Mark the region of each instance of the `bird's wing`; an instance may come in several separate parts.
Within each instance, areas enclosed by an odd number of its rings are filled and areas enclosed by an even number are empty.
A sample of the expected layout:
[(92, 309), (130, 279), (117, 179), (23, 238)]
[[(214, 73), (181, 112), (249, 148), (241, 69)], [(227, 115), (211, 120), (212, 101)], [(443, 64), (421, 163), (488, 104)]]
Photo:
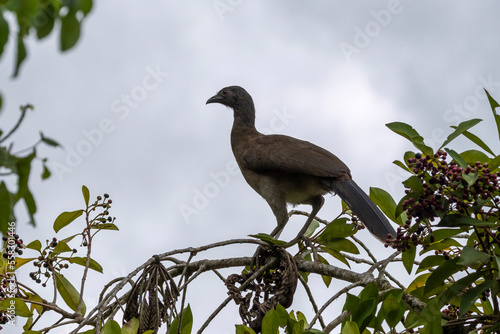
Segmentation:
[(244, 147), (239, 147), (239, 154), (247, 168), (257, 172), (282, 172), (297, 173), (322, 177), (332, 177), (336, 178), (345, 177), (350, 177), (350, 172), (348, 168), (338, 157), (326, 150), (309, 142), (282, 135), (261, 135), (253, 138), (245, 143)]

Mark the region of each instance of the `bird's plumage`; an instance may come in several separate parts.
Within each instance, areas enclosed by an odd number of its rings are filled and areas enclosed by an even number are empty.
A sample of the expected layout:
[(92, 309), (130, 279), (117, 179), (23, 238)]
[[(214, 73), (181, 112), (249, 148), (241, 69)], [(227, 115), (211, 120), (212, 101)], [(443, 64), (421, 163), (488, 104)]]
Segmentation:
[(395, 236), (395, 231), (381, 211), (358, 185), (352, 180), (350, 170), (338, 157), (326, 150), (309, 142), (283, 135), (265, 135), (257, 131), (255, 127), (255, 110), (252, 98), (244, 89), (238, 86), (231, 86), (222, 89), (206, 103), (219, 103), (233, 109), (234, 120), (231, 135), (231, 146), (237, 162), (247, 183), (268, 202), (277, 219), (278, 227), (270, 234), (278, 235), (288, 220), (286, 204), (311, 204), (313, 209), (310, 216), (303, 229), (299, 234), (304, 232), (323, 204), (323, 195), (333, 192), (338, 194), (376, 237), (384, 243), (388, 234)]

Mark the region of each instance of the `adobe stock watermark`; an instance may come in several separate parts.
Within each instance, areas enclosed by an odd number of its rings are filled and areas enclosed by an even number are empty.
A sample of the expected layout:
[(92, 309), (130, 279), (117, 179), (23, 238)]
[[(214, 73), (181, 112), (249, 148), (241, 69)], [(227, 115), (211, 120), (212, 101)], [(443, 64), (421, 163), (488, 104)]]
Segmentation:
[(244, 0), (213, 0), (212, 5), (219, 18), (222, 20), (226, 19), (225, 18), (226, 13), (233, 12), (237, 6), (238, 7), (243, 1)]
[(82, 129), (81, 132), (82, 139), (73, 147), (65, 147), (66, 155), (62, 162), (52, 160), (47, 163), (54, 174), (61, 183), (65, 174), (70, 173), (82, 163), (84, 159), (90, 155), (96, 147), (100, 146), (104, 141), (107, 135), (111, 134), (116, 129), (117, 121), (122, 121), (129, 117), (131, 111), (137, 108), (149, 95), (153, 91), (158, 88), (169, 74), (156, 65), (155, 67), (147, 66), (145, 69), (145, 74), (139, 84), (134, 86), (127, 92), (122, 94), (111, 102), (110, 109), (113, 117), (105, 117), (100, 120), (95, 128), (89, 129)]
[[(443, 112), (442, 119), (451, 126), (452, 125), (456, 125), (472, 117), (474, 112), (478, 110), (481, 101), (488, 100), (484, 89), (485, 89), (492, 94), (500, 90), (500, 82), (494, 80), (492, 74), (491, 74), (486, 77), (482, 76), (478, 77), (478, 83), (474, 89), (472, 94), (468, 95), (460, 102), (454, 104)], [(426, 145), (436, 148), (441, 145), (452, 131), (452, 129), (445, 131), (442, 127), (432, 129), (430, 138), (426, 138), (425, 141)], [(400, 186), (401, 182), (408, 178), (409, 174), (400, 168), (398, 173), (388, 172), (384, 173), (385, 179), (391, 191), (395, 190), (397, 186)]]
[[(231, 160), (226, 163), (223, 170), (220, 170), (216, 172), (211, 171), (208, 175), (211, 180), (199, 187), (194, 187), (192, 191), (192, 198), (186, 204), (186, 202), (178, 204), (178, 210), (186, 223), (190, 223), (193, 216), (199, 215), (201, 211), (209, 206), (211, 200), (218, 196), (230, 183), (232, 177), (241, 173), (235, 160)], [(269, 126), (261, 129), (261, 132), (266, 134), (273, 133), (282, 132), (291, 121), (296, 118), (295, 114), (288, 112), (286, 108), (281, 109), (283, 110), (273, 109), (273, 115), (269, 121)]]
[(366, 23), (363, 28), (356, 26), (354, 28), (355, 34), (353, 40), (353, 45), (346, 42), (341, 42), (339, 45), (341, 51), (349, 64), (352, 60), (352, 57), (360, 53), (364, 49), (368, 47), (371, 43), (381, 32), (385, 28), (391, 23), (393, 16), (400, 14), (404, 10), (399, 0), (389, 0), (387, 4), (386, 9), (382, 9), (378, 11), (372, 10), (369, 12), (373, 19)]

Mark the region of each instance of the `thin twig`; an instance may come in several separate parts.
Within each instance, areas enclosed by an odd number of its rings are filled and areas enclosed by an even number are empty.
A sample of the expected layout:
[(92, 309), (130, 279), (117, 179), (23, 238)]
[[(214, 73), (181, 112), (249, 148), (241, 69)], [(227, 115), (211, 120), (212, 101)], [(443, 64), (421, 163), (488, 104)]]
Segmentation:
[(307, 329), (308, 330), (312, 329), (312, 327), (321, 315), (322, 312), (334, 301), (342, 295), (350, 290), (363, 284), (362, 282), (355, 282), (345, 287), (339, 291), (326, 302), (316, 314), (312, 320), (311, 321)]
[(324, 327), (325, 329), (325, 325), (322, 317), (318, 310), (318, 307), (314, 299), (314, 297), (307, 283), (301, 275), (298, 275), (298, 277), (304, 288), (305, 289), (311, 303), (314, 311), (318, 316), (318, 318), (323, 329)]
[[(181, 276), (179, 280), (179, 288), (184, 277), (186, 282), (183, 287), (184, 288), (181, 303), (180, 313), (179, 318), (177, 332), (179, 334), (181, 334), (182, 324), (183, 312), (185, 303), (185, 299), (187, 294), (187, 286), (189, 282), (187, 278), (187, 269), (189, 264), (196, 253), (192, 252), (191, 252), (189, 257), (185, 265), (185, 267)], [(204, 268), (202, 265), (198, 271), (198, 272), (202, 272)]]
[(349, 311), (344, 311), (336, 318), (326, 326), (324, 330), (323, 330), (325, 333), (329, 333), (345, 320), (345, 319), (351, 315), (351, 312)]
[(20, 106), (21, 114), (21, 115), (14, 127), (2, 138), (0, 139), (0, 143), (4, 142), (7, 139), (16, 131), (22, 122), (25, 116), (28, 109), (33, 109), (33, 107), (31, 104), (27, 104), (23, 106)]

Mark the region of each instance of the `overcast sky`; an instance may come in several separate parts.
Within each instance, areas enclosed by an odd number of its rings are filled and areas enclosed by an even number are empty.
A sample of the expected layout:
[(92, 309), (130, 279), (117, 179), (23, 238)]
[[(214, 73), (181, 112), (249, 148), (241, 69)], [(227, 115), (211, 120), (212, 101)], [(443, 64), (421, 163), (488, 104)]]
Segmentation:
[[(59, 213), (82, 208), (81, 185), (86, 184), (94, 197), (105, 192), (113, 199), (112, 215), (116, 216), (120, 233), (105, 232), (97, 240), (93, 257), (105, 267), (105, 275), (91, 274), (93, 283), (88, 295), (97, 295), (105, 282), (132, 270), (154, 254), (273, 230), (276, 221), (268, 205), (248, 186), (235, 168), (229, 140), (233, 114), (221, 105), (205, 105), (206, 100), (224, 86), (241, 85), (253, 96), (257, 112), (257, 128), (266, 133), (283, 133), (318, 144), (339, 156), (350, 168), (357, 183), (368, 192), (369, 187), (382, 187), (399, 199), (403, 192), (401, 172), (391, 163), (412, 146), (384, 126), (397, 120), (413, 125), (435, 149), (444, 141), (452, 126), (472, 117), (486, 120), (474, 130), (497, 152), (495, 127), (482, 87), (500, 100), (499, 31), (500, 4), (490, 1), (366, 1), (348, 2), (314, 1), (209, 1), (195, 5), (177, 1), (126, 1), (109, 0), (97, 3), (84, 24), (81, 40), (73, 50), (61, 55), (56, 34), (42, 42), (28, 41), (29, 56), (18, 79), (12, 79), (14, 46), (12, 37), (0, 62), (0, 90), (5, 98), (0, 127), (5, 130), (15, 123), (19, 104), (32, 103), (35, 107), (13, 139), (18, 150), (37, 142), (39, 131), (63, 144), (64, 149), (40, 148), (39, 155), (49, 157), (54, 177), (40, 182), (40, 165), (35, 165), (30, 183), (38, 204), (36, 229), (25, 224), (24, 208), (18, 207), (18, 232), (25, 241), (54, 237), (52, 223)], [(209, 310), (192, 301), (197, 327), (226, 296), (222, 284), (215, 281), (213, 290), (193, 289), (192, 293), (204, 292)], [(218, 321), (217, 333), (234, 333), (232, 323), (239, 323), (237, 308), (232, 303)], [(329, 197), (319, 216), (331, 220), (339, 213), (340, 199)], [(254, 249), (233, 247), (230, 251), (201, 255), (201, 257), (251, 255)], [(304, 217), (292, 219), (282, 237), (292, 237), (302, 225)], [(360, 233), (365, 241), (382, 254), (386, 249), (365, 231)], [(304, 294), (300, 292), (293, 308), (307, 310)], [(470, 146), (464, 141), (457, 141), (458, 152)], [(331, 308), (331, 315), (340, 313), (340, 306)], [(80, 230), (68, 228), (61, 236)], [(333, 282), (329, 294), (333, 294), (337, 282)]]

